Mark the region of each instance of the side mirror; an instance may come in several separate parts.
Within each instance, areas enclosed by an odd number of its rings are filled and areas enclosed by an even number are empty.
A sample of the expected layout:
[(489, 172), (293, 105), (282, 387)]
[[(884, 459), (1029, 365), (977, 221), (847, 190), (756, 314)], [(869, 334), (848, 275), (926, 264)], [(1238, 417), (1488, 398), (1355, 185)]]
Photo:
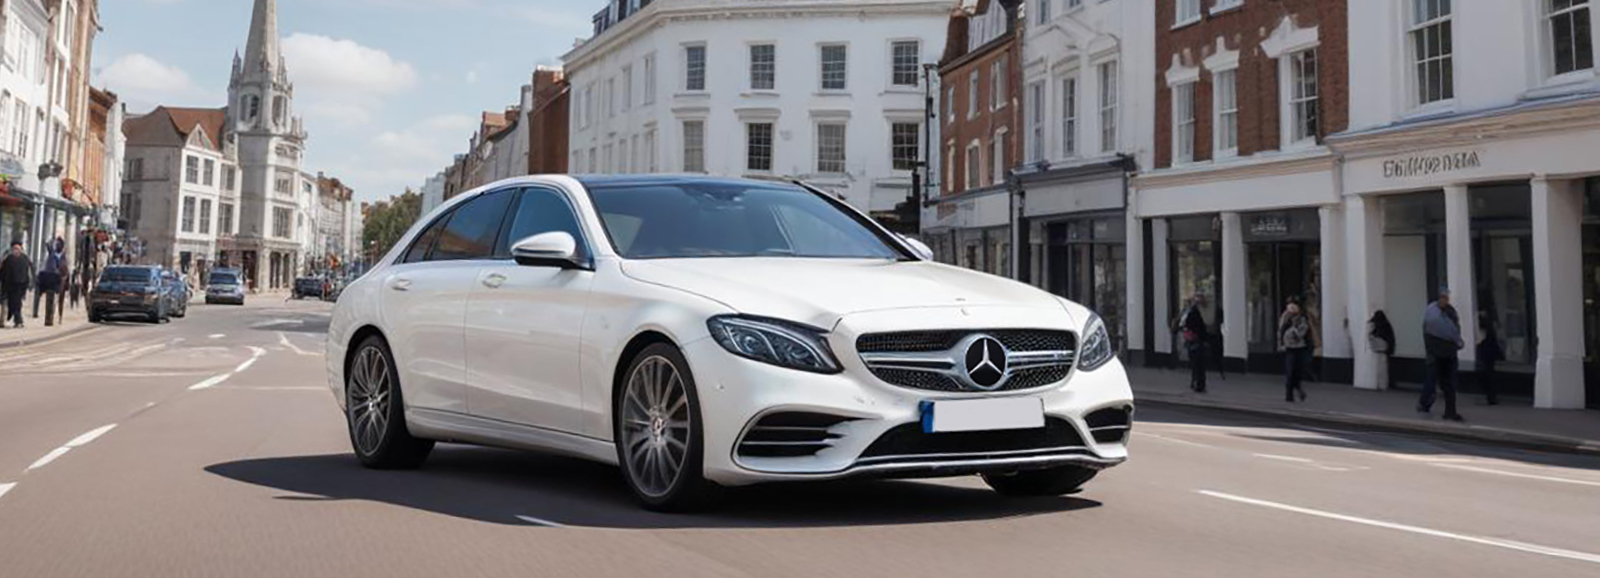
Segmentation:
[(556, 231), (544, 233), (528, 237), (516, 242), (510, 250), (518, 265), (534, 267), (557, 267), (563, 269), (586, 269), (587, 265), (577, 259), (577, 243), (573, 236), (565, 232)]
[(903, 235), (900, 235), (900, 239), (910, 248), (915, 255), (923, 260), (931, 261), (934, 260), (934, 254), (931, 248), (923, 242), (915, 238)]

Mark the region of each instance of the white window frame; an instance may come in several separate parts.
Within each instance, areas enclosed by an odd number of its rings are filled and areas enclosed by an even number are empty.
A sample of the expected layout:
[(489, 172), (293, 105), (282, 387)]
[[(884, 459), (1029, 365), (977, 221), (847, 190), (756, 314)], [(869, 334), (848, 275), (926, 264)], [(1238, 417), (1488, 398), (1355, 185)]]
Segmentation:
[[(847, 173), (848, 147), (848, 124), (841, 120), (826, 120), (815, 123), (816, 137), (816, 150), (815, 171), (819, 174), (841, 175)], [(837, 159), (828, 159), (825, 151), (830, 148), (825, 130), (834, 130), (838, 130), (837, 147)]]
[[(820, 92), (829, 93), (840, 93), (847, 92), (850, 86), (849, 73), (850, 52), (848, 43), (836, 42), (818, 44), (816, 53), (818, 57), (818, 86)], [(837, 87), (829, 87), (827, 51), (834, 48), (843, 50), (843, 58), (842, 63), (843, 67), (841, 84)]]
[[(753, 92), (771, 92), (777, 90), (777, 61), (776, 42), (761, 41), (759, 42), (752, 42), (747, 45), (747, 89)], [(770, 61), (766, 62), (763, 70), (758, 70), (757, 50), (763, 48), (770, 49)], [(765, 84), (761, 83), (761, 79), (765, 81)]]
[(1005, 141), (1008, 137), (1010, 131), (1005, 127), (1000, 127), (995, 130), (991, 144), (991, 161), (992, 183), (1005, 183), (1005, 172), (1008, 166), (1005, 156)]
[[(1030, 5), (1036, 9), (1036, 25), (1046, 25), (1052, 19), (1051, 4), (1054, 0), (1037, 0)], [(991, 4), (992, 8), (995, 5)]]
[(946, 89), (946, 124), (953, 124), (956, 119), (956, 104), (957, 86), (952, 82)]
[(1198, 82), (1193, 79), (1170, 86), (1172, 115), (1171, 144), (1172, 166), (1194, 163), (1196, 153), (1198, 120), (1196, 112), (1196, 101)]
[[(684, 173), (706, 173), (706, 121), (702, 119), (687, 119), (682, 121), (681, 128), (683, 134), (682, 143), (682, 168)], [(691, 126), (698, 130), (691, 131)]]
[(1200, 21), (1202, 17), (1202, 0), (1175, 0), (1174, 5), (1174, 22), (1172, 29), (1180, 28)]
[(1100, 152), (1105, 153), (1115, 152), (1118, 148), (1120, 85), (1119, 77), (1120, 69), (1119, 60), (1109, 60), (1096, 64), (1098, 125), (1100, 136)]
[(1240, 8), (1244, 5), (1244, 0), (1215, 0), (1215, 2), (1208, 11), (1209, 14), (1214, 15), (1231, 10)]
[(969, 75), (968, 85), (968, 96), (967, 119), (971, 120), (977, 117), (979, 110), (981, 79), (982, 67), (974, 67)]
[[(918, 39), (896, 39), (889, 42), (889, 84), (891, 88), (903, 89), (920, 87), (920, 73), (922, 42)], [(901, 83), (898, 77), (902, 71), (900, 67), (901, 63), (898, 57), (898, 50), (905, 45), (911, 45), (913, 50), (913, 57), (910, 73), (911, 83)]]
[[(1409, 81), (1407, 100), (1415, 114), (1426, 114), (1438, 111), (1452, 109), (1454, 105), (1454, 74), (1453, 70), (1454, 58), (1455, 36), (1453, 28), (1454, 7), (1451, 3), (1449, 13), (1425, 21), (1419, 20), (1420, 16), (1416, 9), (1418, 2), (1438, 2), (1449, 4), (1454, 0), (1409, 0), (1406, 4), (1407, 30), (1402, 42), (1407, 59), (1404, 64), (1406, 77)], [(1434, 58), (1424, 59), (1417, 53), (1415, 37), (1436, 26), (1440, 26), (1451, 31), (1451, 47), (1448, 53)], [(1452, 81), (1448, 85), (1441, 83), (1441, 95), (1436, 99), (1424, 101), (1422, 93), (1423, 84), (1428, 81), (1418, 73), (1419, 65), (1434, 61), (1441, 62), (1441, 69), (1447, 65), (1451, 71), (1448, 75)]]
[(1060, 134), (1061, 158), (1071, 158), (1078, 155), (1080, 145), (1078, 136), (1079, 124), (1079, 75), (1075, 72), (1058, 79), (1061, 109), (1060, 113), (1061, 119)]
[[(891, 119), (889, 123), (890, 133), (890, 152), (891, 170), (905, 172), (916, 170), (915, 163), (921, 159), (924, 136), (924, 128), (920, 121), (910, 119), (902, 120)], [(908, 167), (901, 167), (896, 164), (900, 158), (896, 156), (896, 149), (900, 147), (896, 139), (900, 128), (906, 126), (912, 126), (911, 133), (913, 140), (910, 159), (912, 166)]]
[(966, 166), (965, 190), (970, 191), (978, 189), (982, 186), (981, 180), (984, 175), (983, 166), (983, 148), (979, 140), (973, 139), (968, 145), (966, 151)]
[(192, 235), (195, 231), (196, 219), (196, 213), (198, 209), (198, 198), (191, 196), (185, 196), (181, 199), (180, 208), (180, 232)]
[[(1213, 159), (1232, 157), (1237, 156), (1239, 135), (1238, 127), (1239, 111), (1238, 98), (1237, 67), (1212, 71), (1212, 108), (1213, 112), (1212, 133), (1213, 138), (1212, 155)], [(1225, 136), (1228, 132), (1222, 127), (1232, 125), (1232, 143), (1226, 142)], [(1232, 98), (1231, 108), (1225, 107), (1225, 87)]]
[(958, 184), (954, 178), (954, 170), (956, 166), (957, 143), (953, 139), (945, 144), (945, 152), (946, 160), (944, 170), (944, 182), (943, 189), (947, 194), (955, 191)]
[(1047, 155), (1045, 121), (1048, 105), (1046, 88), (1044, 81), (1036, 81), (1028, 85), (1027, 127), (1028, 125), (1027, 162), (1038, 162), (1044, 160)]
[(991, 103), (990, 110), (995, 111), (1002, 110), (1007, 106), (1009, 98), (1008, 83), (1009, 76), (1007, 68), (1009, 64), (1009, 59), (1008, 55), (1003, 54), (991, 64)]
[[(1552, 0), (1537, 0), (1537, 8), (1539, 15), (1542, 60), (1548, 85), (1563, 84), (1590, 80), (1596, 77), (1596, 70), (1594, 52), (1597, 35), (1594, 31), (1594, 7), (1596, 3), (1590, 0), (1573, 0), (1572, 4), (1562, 9), (1553, 9)], [(1578, 38), (1574, 35), (1574, 42), (1587, 42), (1590, 54), (1590, 65), (1586, 68), (1576, 68), (1562, 73), (1556, 69), (1555, 18), (1573, 14), (1575, 19), (1577, 12), (1586, 12), (1589, 20), (1590, 33), (1588, 38)], [(1573, 66), (1577, 65), (1575, 53)]]
[[(684, 68), (683, 83), (683, 90), (688, 93), (702, 93), (707, 90), (709, 69), (708, 63), (709, 57), (709, 51), (705, 43), (689, 43), (682, 45), (681, 51), (683, 55)], [(698, 78), (697, 77), (696, 63), (692, 56), (697, 49), (700, 56), (698, 60)], [(695, 88), (695, 81), (698, 79), (699, 88)]]
[(631, 110), (633, 104), (634, 82), (634, 77), (632, 64), (622, 67), (623, 87), (623, 97), (621, 103), (621, 109), (625, 112)]
[[(1311, 103), (1316, 107), (1317, 132), (1319, 132), (1323, 121), (1320, 108), (1320, 84), (1316, 78), (1322, 67), (1321, 56), (1316, 46), (1292, 51), (1280, 59), (1283, 63), (1280, 69), (1283, 74), (1282, 89), (1280, 93), (1282, 126), (1281, 137), (1284, 144), (1281, 149), (1303, 148), (1317, 145), (1318, 134), (1300, 134), (1305, 125), (1300, 116), (1302, 104)], [(1311, 86), (1315, 89), (1315, 94), (1298, 94), (1297, 59), (1308, 52), (1314, 53), (1316, 57)]]
[[(768, 174), (774, 172), (776, 165), (776, 143), (777, 137), (776, 122), (772, 120), (761, 120), (743, 122), (744, 134), (744, 169), (745, 173), (762, 174)], [(754, 126), (765, 125), (768, 131), (766, 149), (767, 168), (756, 168), (753, 161), (757, 158), (753, 153), (756, 145), (751, 137)]]

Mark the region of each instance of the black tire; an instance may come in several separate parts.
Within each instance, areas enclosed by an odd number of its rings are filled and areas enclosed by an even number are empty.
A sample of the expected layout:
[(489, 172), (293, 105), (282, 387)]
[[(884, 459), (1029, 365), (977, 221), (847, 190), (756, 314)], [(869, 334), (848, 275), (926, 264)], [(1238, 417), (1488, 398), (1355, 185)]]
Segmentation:
[(98, 324), (102, 322), (103, 318), (99, 313), (91, 309), (88, 313), (88, 322), (92, 324)]
[[(703, 423), (696, 385), (686, 360), (676, 347), (662, 342), (646, 347), (630, 360), (620, 383), (616, 384), (613, 406), (613, 433), (622, 476), (626, 484), (644, 508), (652, 511), (675, 513), (699, 511), (713, 505), (721, 488), (704, 478), (704, 442)], [(629, 380), (642, 363), (657, 358), (665, 359), (681, 377), (687, 403), (688, 429), (689, 435), (678, 475), (665, 492), (654, 496), (643, 488), (629, 468), (624, 440), (623, 405)]]
[(993, 474), (983, 474), (983, 479), (995, 491), (1005, 496), (1016, 497), (1060, 496), (1074, 493), (1098, 474), (1098, 470), (1077, 466), (1063, 466), (1058, 468)]
[[(378, 336), (372, 336), (362, 341), (345, 372), (346, 420), (353, 451), (364, 467), (375, 469), (416, 469), (425, 462), (435, 444), (433, 440), (420, 439), (411, 435), (405, 423), (403, 389), (400, 384), (398, 371), (391, 351), (385, 340)], [(377, 436), (377, 443), (368, 449), (358, 438), (356, 388), (353, 388), (356, 366), (369, 351), (379, 356), (389, 379), (389, 403), (383, 408), (384, 425)]]

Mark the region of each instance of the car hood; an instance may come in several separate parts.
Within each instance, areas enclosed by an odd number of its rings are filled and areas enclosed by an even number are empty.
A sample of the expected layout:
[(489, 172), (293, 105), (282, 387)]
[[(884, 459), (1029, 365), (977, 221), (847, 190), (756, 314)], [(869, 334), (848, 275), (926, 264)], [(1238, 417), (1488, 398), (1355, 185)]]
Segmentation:
[(702, 258), (690, 259), (625, 260), (620, 267), (626, 276), (640, 281), (675, 288), (725, 304), (740, 313), (785, 319), (830, 329), (841, 317), (854, 313), (877, 310), (934, 307), (1002, 306), (1043, 308), (1059, 312), (1062, 306), (1054, 296), (1031, 286), (987, 274), (931, 262), (891, 262), (878, 260), (779, 258)]

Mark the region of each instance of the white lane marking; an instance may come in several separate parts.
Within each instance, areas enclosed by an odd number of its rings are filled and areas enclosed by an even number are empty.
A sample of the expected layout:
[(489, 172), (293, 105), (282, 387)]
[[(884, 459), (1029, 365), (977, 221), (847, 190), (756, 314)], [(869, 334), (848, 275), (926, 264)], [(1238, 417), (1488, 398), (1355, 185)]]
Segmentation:
[(208, 336), (209, 339), (221, 339), (227, 336), (224, 334), (219, 334), (221, 333), (217, 334), (213, 334)]
[(242, 363), (236, 368), (234, 373), (241, 373), (253, 366), (259, 358), (263, 357), (267, 352), (266, 350), (258, 347), (250, 346), (249, 348), (252, 352), (252, 357)]
[(189, 387), (188, 390), (193, 391), (207, 389), (219, 385), (229, 379), (234, 374), (228, 373), (215, 376), (201, 382), (195, 384)]
[(69, 452), (72, 448), (64, 446), (53, 450), (37, 460), (25, 469), (31, 471), (43, 467), (47, 465)]
[(296, 354), (304, 356), (315, 356), (320, 354), (306, 351), (293, 344), (292, 342), (285, 333), (279, 332), (280, 343), (292, 350)]
[(113, 423), (92, 430), (81, 435), (64, 445), (68, 448), (76, 448), (88, 444), (117, 427), (117, 424)]
[(18, 484), (14, 483), (0, 483), (0, 497), (2, 497), (15, 487)]
[(1195, 490), (1200, 494), (1229, 501), (1269, 508), (1316, 517), (1429, 536), (1549, 556), (1600, 564), (1600, 555), (1493, 538), (1459, 534), (1426, 528), (1351, 516), (1244, 497), (1206, 490)]
[(1574, 479), (1513, 472), (1484, 468), (1444, 463), (1433, 463), (1432, 466), (1496, 475), (1519, 478), (1588, 486), (1600, 487), (1600, 482)]
[(1304, 458), (1289, 456), (1276, 455), (1270, 454), (1254, 453), (1253, 456), (1259, 458), (1283, 461), (1299, 463), (1314, 463), (1315, 460)]
[(548, 520), (524, 515), (517, 515), (516, 517), (520, 520), (531, 524), (555, 528), (566, 528), (566, 525)]

